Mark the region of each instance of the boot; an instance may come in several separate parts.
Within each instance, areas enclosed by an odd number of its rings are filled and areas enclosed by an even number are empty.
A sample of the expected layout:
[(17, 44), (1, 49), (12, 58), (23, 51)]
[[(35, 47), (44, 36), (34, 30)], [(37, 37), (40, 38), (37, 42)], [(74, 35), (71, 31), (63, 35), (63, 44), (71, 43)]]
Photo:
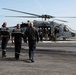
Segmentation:
[(6, 51), (2, 51), (2, 57), (6, 57)]

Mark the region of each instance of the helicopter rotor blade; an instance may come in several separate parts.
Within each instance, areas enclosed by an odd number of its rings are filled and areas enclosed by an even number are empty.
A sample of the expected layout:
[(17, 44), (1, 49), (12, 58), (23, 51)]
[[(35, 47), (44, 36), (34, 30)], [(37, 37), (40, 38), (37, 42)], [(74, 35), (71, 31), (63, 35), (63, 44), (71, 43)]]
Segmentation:
[(40, 15), (35, 14), (26, 12), (15, 10), (13, 9), (3, 8), (1, 9), (12, 11), (22, 13), (31, 15), (39, 17)]
[(71, 17), (65, 16), (67, 17), (54, 17), (57, 18), (76, 18), (76, 17)]
[(7, 17), (12, 17), (23, 18), (39, 18), (35, 16), (4, 16)]
[[(67, 17), (69, 16), (63, 17), (65, 16), (60, 17), (62, 16), (58, 17), (57, 16), (55, 17), (56, 16), (46, 15), (48, 14), (43, 15), (39, 15), (31, 13), (21, 11), (12, 9), (7, 8), (3, 8), (1, 9), (12, 11), (21, 13), (25, 14), (32, 15), (39, 18), (44, 18), (46, 21), (46, 19), (55, 18), (76, 18), (76, 17), (71, 17), (73, 16)], [(33, 17), (28, 17), (31, 18)], [(25, 18), (26, 18), (26, 17), (25, 16)]]
[(55, 16), (53, 16), (49, 15), (50, 18), (55, 18)]
[(55, 20), (63, 22), (68, 22), (68, 21), (57, 19), (52, 20), (54, 21)]

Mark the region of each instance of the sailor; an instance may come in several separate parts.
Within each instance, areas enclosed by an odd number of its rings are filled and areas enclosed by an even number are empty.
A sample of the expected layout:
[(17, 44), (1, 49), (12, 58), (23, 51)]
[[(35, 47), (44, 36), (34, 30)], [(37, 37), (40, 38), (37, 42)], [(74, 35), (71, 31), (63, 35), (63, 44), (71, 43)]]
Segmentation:
[(10, 40), (10, 35), (9, 30), (6, 26), (7, 24), (8, 23), (4, 22), (1, 29), (0, 30), (0, 35), (2, 40), (1, 45), (2, 53), (2, 57), (6, 57), (6, 48), (9, 38)]
[(14, 37), (14, 39), (15, 51), (15, 59), (18, 60), (19, 58), (21, 47), (23, 34), (22, 30), (20, 28), (20, 24), (17, 24), (17, 28), (12, 31), (12, 41)]

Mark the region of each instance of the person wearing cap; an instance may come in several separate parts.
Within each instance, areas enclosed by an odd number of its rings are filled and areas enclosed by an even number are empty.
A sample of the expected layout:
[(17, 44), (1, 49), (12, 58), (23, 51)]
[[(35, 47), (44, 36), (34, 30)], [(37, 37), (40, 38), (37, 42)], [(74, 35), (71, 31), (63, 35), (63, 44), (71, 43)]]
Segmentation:
[[(29, 22), (29, 27), (25, 30), (24, 35), (24, 40), (27, 44), (27, 40), (28, 40), (29, 50), (29, 60), (31, 60), (31, 62), (34, 62), (34, 55), (36, 48), (36, 42), (40, 41), (39, 40), (39, 37), (37, 29), (35, 28), (33, 22)], [(28, 38), (28, 39), (27, 39), (27, 38)]]
[(2, 28), (0, 28), (0, 35), (2, 40), (1, 45), (2, 53), (2, 57), (6, 57), (6, 47), (8, 42), (10, 38), (10, 36), (9, 29), (5, 26), (7, 26), (7, 23), (5, 21), (2, 25)]
[(19, 58), (21, 47), (23, 35), (23, 33), (20, 27), (20, 24), (17, 24), (16, 29), (15, 28), (12, 32), (12, 41), (14, 39), (15, 51), (15, 59), (18, 60)]

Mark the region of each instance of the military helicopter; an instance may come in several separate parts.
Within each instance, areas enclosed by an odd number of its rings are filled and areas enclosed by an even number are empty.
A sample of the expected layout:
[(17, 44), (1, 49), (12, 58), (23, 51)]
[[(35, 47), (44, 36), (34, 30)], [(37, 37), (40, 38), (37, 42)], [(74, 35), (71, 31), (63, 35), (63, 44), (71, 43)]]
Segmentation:
[[(21, 13), (30, 15), (32, 16), (4, 16), (7, 17), (12, 17), (25, 18), (42, 18), (42, 20), (40, 21), (35, 20), (33, 21), (36, 28), (38, 28), (39, 34), (42, 32), (43, 34), (42, 33), (43, 37), (45, 37), (46, 41), (47, 39), (46, 38), (49, 38), (49, 40), (53, 40), (56, 41), (58, 37), (59, 38), (60, 37), (64, 39), (62, 40), (66, 40), (66, 38), (73, 37), (75, 37), (76, 33), (70, 28), (66, 25), (57, 23), (56, 21), (55, 23), (54, 20), (57, 20), (63, 22), (67, 22), (67, 21), (56, 19), (54, 19), (53, 21), (49, 21), (50, 18), (76, 18), (76, 17), (57, 17), (45, 14), (46, 15), (41, 15), (30, 13), (17, 10), (5, 8), (2, 9), (7, 10)], [(27, 23), (23, 23), (22, 22), (21, 27), (25, 32), (25, 28), (27, 28), (29, 24), (29, 20)]]

